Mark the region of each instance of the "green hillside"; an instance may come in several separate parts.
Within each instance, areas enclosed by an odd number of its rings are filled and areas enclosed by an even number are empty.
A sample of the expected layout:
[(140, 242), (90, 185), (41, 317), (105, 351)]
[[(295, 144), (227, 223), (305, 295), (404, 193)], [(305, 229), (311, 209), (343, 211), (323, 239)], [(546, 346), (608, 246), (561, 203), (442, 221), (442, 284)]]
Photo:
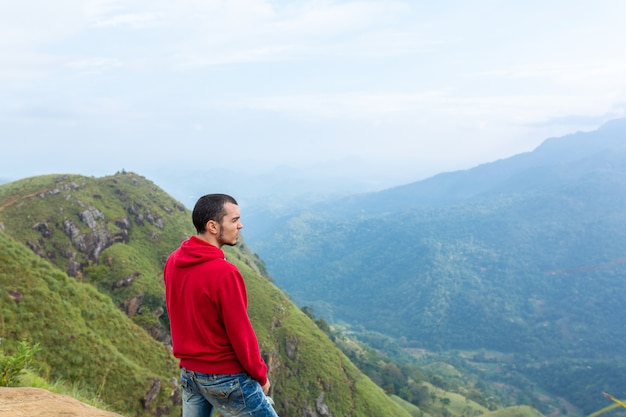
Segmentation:
[(36, 256), (28, 248), (12, 239), (4, 232), (0, 232), (0, 297), (2, 307), (0, 334), (2, 338), (2, 348), (7, 354), (15, 350), (18, 341), (23, 340), (40, 344), (43, 348), (36, 358), (38, 373), (45, 379), (54, 383), (60, 379), (69, 384), (76, 384), (85, 396), (100, 398), (111, 408), (129, 415), (142, 412), (144, 408), (140, 400), (154, 387), (160, 387), (158, 397), (144, 403), (145, 409), (150, 411), (172, 409), (172, 416), (176, 410), (169, 397), (174, 387), (170, 380), (176, 373), (177, 366), (167, 347), (154, 339), (145, 331), (136, 325), (120, 310), (115, 306), (109, 297), (100, 293), (91, 285), (79, 282), (60, 271), (50, 263)]
[(538, 411), (530, 407), (526, 406), (519, 406), (517, 407), (510, 407), (506, 409), (498, 410), (484, 414), (483, 417), (540, 417), (541, 415)]
[[(0, 334), (4, 355), (13, 354), (20, 339), (40, 344), (43, 349), (36, 357), (36, 372), (52, 385), (60, 381), (102, 401), (103, 406), (127, 416), (179, 415), (179, 395), (172, 380), (178, 376), (175, 362), (168, 349), (168, 321), (164, 306), (161, 268), (166, 257), (192, 230), (189, 211), (148, 180), (133, 173), (119, 173), (102, 179), (72, 175), (52, 175), (30, 178), (0, 186)], [(278, 289), (272, 284), (264, 272), (264, 265), (243, 243), (227, 251), (227, 257), (241, 269), (249, 289), (250, 314), (261, 344), (261, 349), (271, 369), (270, 373), (277, 410), (282, 417), (310, 415), (357, 416), (380, 416), (399, 417), (411, 415), (354, 366), (323, 332)]]

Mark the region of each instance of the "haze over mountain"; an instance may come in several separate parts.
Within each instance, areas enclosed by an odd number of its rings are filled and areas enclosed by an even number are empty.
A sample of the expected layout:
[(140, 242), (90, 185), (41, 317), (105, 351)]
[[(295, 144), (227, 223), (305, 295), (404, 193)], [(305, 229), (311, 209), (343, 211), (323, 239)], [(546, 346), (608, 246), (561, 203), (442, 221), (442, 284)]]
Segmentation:
[(537, 150), (463, 171), (445, 173), (401, 187), (337, 199), (273, 216), (271, 209), (258, 214), (246, 235), (250, 245), (265, 261), (276, 282), (301, 305), (310, 305), (329, 321), (380, 332), (404, 341), (405, 346), (435, 350), (464, 349), (487, 349), (515, 355), (516, 372), (547, 391), (565, 397), (585, 411), (593, 411), (603, 390), (623, 391), (623, 376), (626, 371), (626, 314), (620, 294), (626, 293), (626, 118), (609, 122), (597, 131), (547, 139)]

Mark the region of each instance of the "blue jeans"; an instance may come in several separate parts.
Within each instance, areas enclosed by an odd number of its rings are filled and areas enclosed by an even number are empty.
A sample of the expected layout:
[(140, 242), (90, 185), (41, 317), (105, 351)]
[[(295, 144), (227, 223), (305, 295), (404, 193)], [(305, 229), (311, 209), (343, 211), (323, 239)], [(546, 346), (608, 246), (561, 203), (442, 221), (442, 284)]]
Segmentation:
[(264, 394), (260, 384), (246, 373), (241, 373), (232, 375), (212, 374), (204, 374), (181, 368), (181, 382), (183, 390), (183, 417), (210, 417), (214, 409), (218, 410), (224, 417), (235, 417), (239, 416), (252, 417), (279, 417)]

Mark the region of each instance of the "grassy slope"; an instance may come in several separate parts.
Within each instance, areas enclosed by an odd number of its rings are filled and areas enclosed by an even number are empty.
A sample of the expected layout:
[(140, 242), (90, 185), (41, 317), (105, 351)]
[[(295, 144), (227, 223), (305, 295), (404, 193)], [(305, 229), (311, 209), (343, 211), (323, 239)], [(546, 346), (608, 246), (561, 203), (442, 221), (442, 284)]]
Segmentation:
[[(48, 380), (78, 381), (84, 391), (100, 398), (114, 410), (129, 415), (142, 412), (140, 399), (150, 388), (154, 378), (159, 378), (165, 386), (176, 371), (176, 365), (167, 348), (153, 339), (113, 305), (110, 298), (100, 293), (90, 285), (81, 283), (68, 277), (48, 262), (34, 255), (29, 249), (15, 241), (4, 233), (0, 232), (0, 298), (2, 307), (0, 332), (3, 342), (3, 348), (7, 353), (14, 349), (16, 341), (26, 338), (32, 343), (40, 343), (43, 348), (37, 358), (40, 373)], [(167, 406), (170, 389), (161, 391), (160, 397), (153, 405)], [(10, 291), (18, 291), (24, 296), (19, 302), (9, 296)]]
[(531, 407), (527, 406), (518, 406), (514, 407), (510, 407), (500, 410), (493, 411), (488, 413), (483, 416), (485, 417), (540, 417), (543, 415), (535, 409)]
[[(79, 176), (51, 176), (36, 177), (0, 186), (0, 221), (2, 252), (1, 275), (2, 319), (1, 336), (8, 342), (3, 344), (9, 354), (17, 340), (26, 336), (44, 347), (41, 360), (44, 377), (82, 383), (85, 387), (121, 413), (133, 415), (142, 413), (140, 399), (150, 387), (154, 377), (159, 377), (162, 384), (161, 392), (150, 408), (171, 406), (169, 378), (176, 375), (174, 360), (164, 346), (148, 336), (167, 328), (167, 316), (154, 313), (163, 307), (162, 265), (165, 258), (191, 231), (190, 213), (146, 179), (131, 173), (125, 173), (99, 179)], [(355, 367), (314, 323), (262, 274), (264, 265), (243, 245), (227, 250), (228, 258), (239, 266), (248, 284), (251, 317), (257, 331), (262, 349), (270, 365), (277, 407), (282, 417), (301, 416), (307, 409), (316, 410), (316, 399), (327, 406), (335, 417), (354, 415), (401, 417), (409, 415)], [(68, 218), (87, 235), (90, 231), (78, 214), (93, 207), (103, 214), (96, 228), (115, 234), (123, 231), (114, 220), (130, 219), (127, 243), (114, 243), (103, 251), (96, 260), (77, 250), (62, 229)], [(131, 300), (140, 300), (141, 307), (131, 319), (121, 311)], [(64, 274), (72, 258), (81, 263), (82, 269), (75, 279)], [(130, 286), (115, 287), (115, 283), (132, 274), (139, 274)], [(25, 295), (19, 303), (11, 300), (7, 292), (16, 290)], [(44, 236), (35, 225), (44, 221), (52, 232)], [(32, 251), (52, 261), (44, 261)]]

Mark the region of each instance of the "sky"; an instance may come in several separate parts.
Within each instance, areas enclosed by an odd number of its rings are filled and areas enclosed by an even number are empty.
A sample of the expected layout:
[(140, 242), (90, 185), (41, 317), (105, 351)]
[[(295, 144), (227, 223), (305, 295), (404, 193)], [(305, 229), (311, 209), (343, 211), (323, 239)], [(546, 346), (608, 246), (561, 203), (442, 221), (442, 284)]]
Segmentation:
[(608, 120), (624, 117), (626, 106), (626, 3), (620, 0), (464, 1), (380, 1), (152, 0), (100, 0), (2, 1), (0, 7), (0, 179), (9, 180), (50, 173), (71, 173), (100, 176), (127, 169), (152, 178), (167, 169), (198, 169), (235, 171), (249, 175), (289, 167), (321, 176), (353, 177), (385, 184), (411, 182), (442, 172), (460, 170), (535, 149), (544, 139), (597, 128)]

